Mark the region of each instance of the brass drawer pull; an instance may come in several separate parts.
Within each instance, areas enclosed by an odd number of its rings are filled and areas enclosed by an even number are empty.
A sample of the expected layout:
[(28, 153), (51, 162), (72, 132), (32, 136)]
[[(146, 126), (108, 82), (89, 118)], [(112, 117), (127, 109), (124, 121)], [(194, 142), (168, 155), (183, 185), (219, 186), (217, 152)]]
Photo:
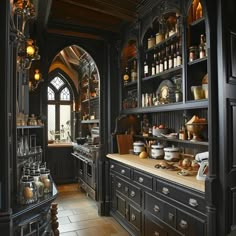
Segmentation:
[(113, 164), (109, 167), (112, 169), (114, 169), (115, 166)]
[(121, 174), (125, 174), (125, 170), (123, 168), (121, 171)]
[(143, 183), (144, 179), (141, 177), (139, 177), (138, 181), (141, 183)]
[(134, 221), (136, 220), (136, 217), (133, 213), (131, 216), (131, 220)]
[(121, 183), (118, 183), (117, 186), (119, 188), (121, 188)]
[(129, 187), (125, 187), (124, 191), (125, 189), (125, 192), (128, 192), (129, 189), (127, 188)]
[(181, 220), (179, 224), (179, 226), (183, 229), (187, 229), (188, 228), (188, 224), (187, 221), (183, 220)]
[(135, 192), (136, 191), (131, 191), (130, 196), (133, 197), (136, 195)]
[(198, 203), (196, 199), (190, 198), (189, 201), (189, 205), (193, 207), (197, 207), (198, 205)]
[(162, 193), (166, 195), (168, 195), (170, 193), (168, 188), (164, 187), (162, 189)]
[(155, 213), (156, 212), (160, 212), (160, 210), (159, 206), (155, 205), (153, 209)]
[(160, 235), (156, 230), (154, 233), (154, 236), (160, 236)]

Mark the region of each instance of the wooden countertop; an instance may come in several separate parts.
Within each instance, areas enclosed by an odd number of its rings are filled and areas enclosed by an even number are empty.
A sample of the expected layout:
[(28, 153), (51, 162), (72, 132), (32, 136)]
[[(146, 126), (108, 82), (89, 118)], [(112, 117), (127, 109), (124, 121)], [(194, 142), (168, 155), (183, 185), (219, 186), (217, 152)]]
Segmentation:
[(121, 155), (117, 153), (112, 153), (114, 154), (107, 154), (108, 159), (109, 158), (117, 161), (131, 166), (149, 173), (166, 179), (188, 187), (202, 192), (205, 192), (205, 181), (198, 180), (197, 181), (196, 176), (183, 176), (177, 175), (178, 171), (169, 170), (163, 169), (158, 169), (154, 166), (160, 162), (160, 160), (150, 159), (149, 158), (145, 159), (141, 159), (137, 156), (136, 155), (128, 154)]
[(73, 143), (72, 142), (70, 143), (56, 143), (48, 144), (49, 149), (51, 147), (73, 147)]

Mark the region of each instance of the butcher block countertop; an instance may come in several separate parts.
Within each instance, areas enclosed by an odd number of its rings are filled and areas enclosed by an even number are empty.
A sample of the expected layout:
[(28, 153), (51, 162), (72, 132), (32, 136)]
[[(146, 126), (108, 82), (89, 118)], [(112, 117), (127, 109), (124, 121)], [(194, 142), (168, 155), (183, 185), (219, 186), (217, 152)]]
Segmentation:
[(205, 192), (205, 181), (198, 180), (197, 181), (196, 176), (182, 176), (177, 174), (179, 171), (168, 170), (164, 169), (159, 169), (155, 168), (155, 165), (159, 163), (162, 160), (148, 159), (150, 158), (144, 159), (140, 159), (138, 156), (130, 154), (125, 154), (121, 155), (117, 153), (112, 153), (114, 154), (107, 154), (107, 157), (113, 160), (123, 163), (141, 170), (149, 173), (177, 183), (196, 190), (203, 192)]

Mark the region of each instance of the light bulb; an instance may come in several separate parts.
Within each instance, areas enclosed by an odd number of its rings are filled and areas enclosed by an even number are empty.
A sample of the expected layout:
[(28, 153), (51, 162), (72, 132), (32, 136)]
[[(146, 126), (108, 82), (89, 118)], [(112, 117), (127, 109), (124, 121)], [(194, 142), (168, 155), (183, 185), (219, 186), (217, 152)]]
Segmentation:
[(37, 70), (35, 70), (34, 79), (38, 81), (40, 79), (40, 75), (39, 70), (35, 69)]

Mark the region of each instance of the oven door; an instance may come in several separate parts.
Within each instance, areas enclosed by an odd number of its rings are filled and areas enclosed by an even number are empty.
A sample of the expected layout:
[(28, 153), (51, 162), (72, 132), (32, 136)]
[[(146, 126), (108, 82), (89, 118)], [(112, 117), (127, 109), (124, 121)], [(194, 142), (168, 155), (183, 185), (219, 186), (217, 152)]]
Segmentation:
[(77, 153), (72, 153), (72, 155), (76, 157), (78, 162), (78, 178), (84, 180), (85, 182), (86, 178), (86, 161), (82, 156)]
[(96, 169), (95, 167), (95, 163), (93, 161), (89, 161), (87, 162), (86, 163), (86, 183), (91, 187), (94, 189), (96, 188), (95, 170)]

